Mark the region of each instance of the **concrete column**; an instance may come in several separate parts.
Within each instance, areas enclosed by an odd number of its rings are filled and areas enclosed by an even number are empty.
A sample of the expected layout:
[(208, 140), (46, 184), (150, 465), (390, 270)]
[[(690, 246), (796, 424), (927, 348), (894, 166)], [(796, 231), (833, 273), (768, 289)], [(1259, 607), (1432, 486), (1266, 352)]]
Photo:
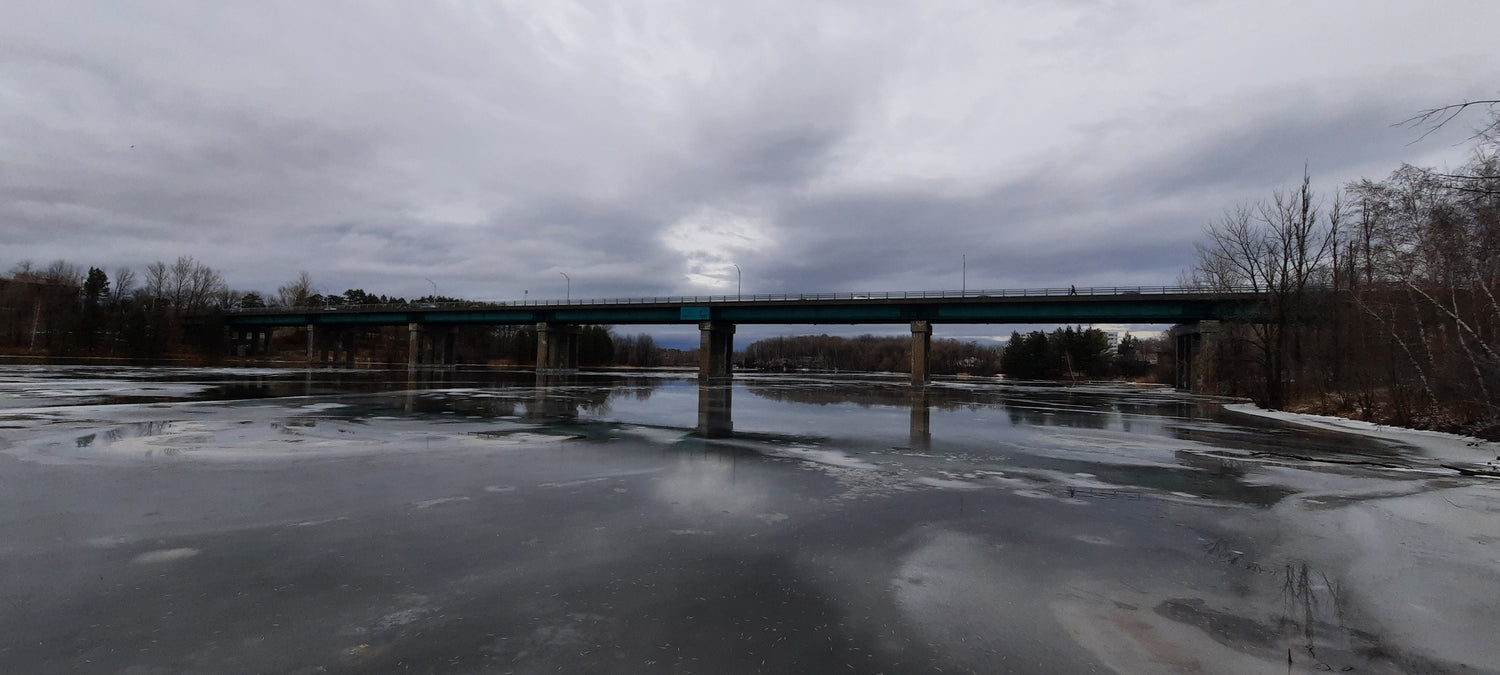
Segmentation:
[(578, 325), (548, 323), (544, 322), (537, 324), (537, 369), (572, 370), (577, 368), (578, 358), (578, 346), (581, 329)]
[(735, 324), (719, 321), (700, 322), (700, 378), (727, 378), (732, 377), (733, 337), (735, 330)]
[(917, 386), (925, 386), (929, 381), (929, 359), (932, 328), (930, 322), (926, 321), (911, 321), (912, 343), (911, 353), (912, 357), (912, 385)]
[(1175, 372), (1174, 383), (1177, 388), (1192, 391), (1213, 390), (1214, 384), (1210, 381), (1213, 376), (1212, 368), (1206, 367), (1203, 355), (1205, 339), (1209, 339), (1220, 330), (1219, 322), (1206, 320), (1189, 324), (1182, 324), (1172, 327), (1171, 334), (1174, 339)]
[(357, 348), (357, 329), (347, 329), (343, 334), (344, 339), (345, 359), (345, 365), (352, 368), (354, 366)]
[(445, 365), (456, 365), (456, 328), (450, 327), (443, 333), (443, 350), (444, 358), (442, 362)]
[(1191, 336), (1185, 332), (1179, 333), (1174, 332), (1174, 386), (1179, 389), (1188, 389), (1190, 380), (1190, 360), (1187, 355), (1189, 351), (1188, 344)]
[(307, 340), (306, 351), (307, 362), (312, 363), (316, 361), (316, 327), (312, 324), (308, 324), (306, 328), (306, 336)]
[(268, 329), (262, 330), (259, 335), (261, 344), (259, 352), (260, 355), (270, 355), (271, 351), (270, 347), (274, 329)]
[(422, 362), (421, 356), (423, 325), (416, 323), (408, 323), (408, 369), (416, 369)]
[[(553, 367), (552, 351), (554, 335), (553, 327), (546, 322), (536, 324), (537, 336), (536, 370), (541, 371)], [(539, 388), (543, 385), (539, 384)]]

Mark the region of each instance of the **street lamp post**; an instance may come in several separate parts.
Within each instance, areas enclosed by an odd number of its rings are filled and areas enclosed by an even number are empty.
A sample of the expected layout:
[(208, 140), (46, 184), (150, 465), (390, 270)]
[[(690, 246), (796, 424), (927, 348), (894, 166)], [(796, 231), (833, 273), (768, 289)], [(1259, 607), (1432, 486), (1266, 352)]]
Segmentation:
[(430, 279), (424, 278), (426, 280), (432, 285), (433, 291), (432, 298), (435, 303), (438, 298), (438, 288), (436, 283)]
[(737, 300), (741, 300), (742, 280), (742, 273), (740, 268), (737, 264), (733, 263), (732, 264), (735, 268), (737, 272), (737, 292), (736, 296)]
[(961, 291), (966, 295), (966, 254), (963, 254), (961, 259), (962, 265), (962, 270)]
[(565, 277), (566, 283), (565, 302), (571, 302), (571, 278), (567, 274), (563, 272), (558, 273)]

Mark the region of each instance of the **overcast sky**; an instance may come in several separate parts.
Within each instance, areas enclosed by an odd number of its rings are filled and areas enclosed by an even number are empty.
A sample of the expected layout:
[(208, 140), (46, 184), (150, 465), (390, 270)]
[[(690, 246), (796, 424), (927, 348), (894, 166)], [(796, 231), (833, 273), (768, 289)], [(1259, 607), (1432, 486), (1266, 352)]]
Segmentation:
[(1325, 193), (1353, 178), (1383, 177), (1402, 164), (1461, 164), (1470, 124), (1427, 137), (1394, 124), (1427, 107), (1500, 95), (1500, 2), (1279, 1), (1233, 2), (700, 2), (39, 2), (0, 0), (0, 267), (59, 259), (109, 270), (190, 255), (222, 272), (232, 288), (270, 293), (305, 269), (324, 293), (353, 288), (408, 297), (430, 293), (485, 299), (562, 297), (569, 275), (573, 298), (735, 292), (737, 263), (746, 293), (959, 288), (965, 255), (968, 288), (1170, 284), (1189, 266), (1203, 227), (1226, 209), (1297, 183), (1305, 163)]

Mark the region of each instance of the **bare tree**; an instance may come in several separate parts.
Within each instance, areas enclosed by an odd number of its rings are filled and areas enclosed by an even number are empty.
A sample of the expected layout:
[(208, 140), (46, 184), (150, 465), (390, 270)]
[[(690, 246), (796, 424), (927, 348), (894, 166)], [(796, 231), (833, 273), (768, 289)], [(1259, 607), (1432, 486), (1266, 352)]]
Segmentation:
[(169, 285), (169, 276), (166, 264), (160, 261), (147, 265), (142, 293), (150, 303), (153, 309), (166, 302)]
[(1381, 182), (1363, 180), (1349, 187), (1361, 206), (1362, 242), (1373, 280), (1385, 284), (1365, 288), (1354, 295), (1365, 314), (1375, 320), (1394, 345), (1398, 347), (1412, 376), (1422, 383), (1427, 417), (1456, 406), (1474, 409), (1460, 416), (1495, 415), (1500, 405), (1500, 353), (1495, 346), (1500, 323), (1500, 191), (1469, 191), (1437, 174), (1406, 165)]
[(1259, 318), (1245, 325), (1263, 381), (1262, 404), (1280, 410), (1287, 401), (1286, 387), (1296, 363), (1294, 326), (1309, 310), (1309, 296), (1327, 273), (1333, 247), (1332, 233), (1342, 215), (1342, 206), (1336, 201), (1325, 220), (1320, 211), (1306, 172), (1299, 188), (1292, 193), (1277, 191), (1270, 202), (1236, 208), (1206, 230), (1207, 242), (1197, 246), (1199, 259), (1191, 277), (1197, 284), (1215, 288), (1249, 288), (1267, 297)]
[(309, 299), (314, 293), (313, 284), (310, 274), (305, 270), (300, 272), (296, 279), (279, 287), (277, 294), (280, 305), (290, 307), (300, 307), (309, 305)]
[(9, 271), (10, 276), (14, 279), (20, 281), (25, 281), (30, 280), (36, 273), (33, 262), (29, 259), (20, 261), (13, 266)]
[(111, 307), (119, 307), (125, 299), (129, 297), (134, 289), (136, 278), (135, 272), (127, 267), (121, 266), (116, 269), (110, 299)]
[(55, 260), (40, 274), (42, 282), (62, 286), (72, 286), (81, 287), (86, 273), (78, 267), (63, 260)]

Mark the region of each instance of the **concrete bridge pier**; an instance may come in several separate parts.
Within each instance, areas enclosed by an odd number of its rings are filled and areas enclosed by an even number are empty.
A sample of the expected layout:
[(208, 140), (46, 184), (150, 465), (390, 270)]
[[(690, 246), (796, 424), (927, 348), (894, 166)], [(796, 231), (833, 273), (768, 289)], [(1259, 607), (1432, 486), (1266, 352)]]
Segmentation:
[(343, 360), (346, 367), (353, 367), (355, 363), (355, 359), (357, 351), (358, 333), (356, 329), (349, 328), (342, 330), (338, 333), (338, 345), (337, 349), (342, 351)]
[(228, 333), (228, 355), (233, 356), (253, 356), (269, 354), (269, 346), (271, 333), (270, 329), (252, 328), (248, 329), (225, 329)]
[(578, 366), (579, 342), (581, 329), (578, 325), (542, 322), (537, 324), (537, 351), (536, 366), (537, 370), (575, 370)]
[(456, 365), (456, 329), (452, 327), (446, 327), (434, 335), (429, 332), (433, 356), (432, 361), (435, 365), (450, 366)]
[(700, 322), (700, 378), (732, 378), (733, 337), (735, 332), (735, 325), (729, 322), (715, 321)]
[(317, 352), (317, 330), (315, 324), (308, 324), (306, 327), (306, 356), (308, 364), (317, 363)]
[(408, 327), (408, 368), (413, 369), (423, 366), (441, 365), (446, 366), (456, 364), (456, 330), (450, 327), (437, 330), (432, 330), (424, 324), (410, 323)]
[(311, 357), (314, 362), (328, 364), (342, 362), (348, 365), (352, 366), (354, 360), (355, 346), (355, 336), (351, 329), (328, 329), (317, 331), (310, 327), (308, 332), (314, 336), (310, 341), (315, 350)]
[(415, 370), (418, 366), (422, 364), (422, 351), (424, 344), (423, 337), (424, 329), (422, 325), (417, 323), (408, 323), (408, 370)]
[(912, 341), (912, 364), (911, 371), (913, 386), (926, 386), (929, 382), (929, 368), (932, 328), (929, 321), (911, 321)]
[(341, 336), (338, 331), (328, 330), (318, 331), (317, 348), (317, 362), (326, 364), (332, 362), (336, 359), (338, 352), (338, 348)]
[(1203, 345), (1205, 338), (1218, 332), (1220, 322), (1205, 320), (1197, 322), (1177, 325), (1172, 329), (1171, 334), (1174, 340), (1174, 384), (1176, 388), (1191, 391), (1204, 391), (1213, 385), (1208, 380), (1211, 375), (1203, 357)]

